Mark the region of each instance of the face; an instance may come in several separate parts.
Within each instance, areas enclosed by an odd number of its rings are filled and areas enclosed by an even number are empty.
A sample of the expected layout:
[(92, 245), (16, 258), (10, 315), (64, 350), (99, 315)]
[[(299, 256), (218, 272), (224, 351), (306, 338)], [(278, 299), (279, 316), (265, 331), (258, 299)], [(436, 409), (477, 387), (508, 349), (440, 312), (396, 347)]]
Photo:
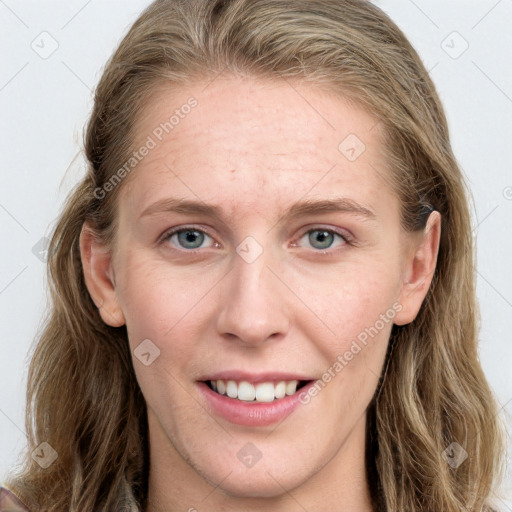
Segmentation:
[[(411, 322), (430, 283), (413, 264), (419, 241), (400, 227), (400, 203), (384, 177), (388, 174), (380, 125), (371, 115), (339, 98), (310, 87), (278, 82), (219, 77), (207, 86), (206, 82), (175, 91), (158, 90), (136, 125), (136, 148), (150, 147), (121, 187), (116, 247), (106, 269), (113, 286), (90, 284), (89, 289), (103, 305), (99, 312), (111, 326), (126, 323), (135, 372), (148, 406), (152, 463), (181, 468), (185, 478), (204, 480), (233, 496), (272, 497), (320, 479), (334, 468), (350, 479), (350, 462), (362, 456), (366, 411), (381, 375), (392, 324)], [(161, 128), (175, 114), (171, 128)]]

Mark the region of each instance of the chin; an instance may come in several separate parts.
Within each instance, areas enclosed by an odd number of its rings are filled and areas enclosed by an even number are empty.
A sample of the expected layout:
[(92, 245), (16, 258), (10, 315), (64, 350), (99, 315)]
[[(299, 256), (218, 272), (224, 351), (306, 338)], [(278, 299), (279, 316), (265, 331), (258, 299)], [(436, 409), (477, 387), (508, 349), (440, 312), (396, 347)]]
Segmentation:
[[(241, 464), (234, 466), (231, 457), (222, 464), (222, 457), (217, 457), (217, 468), (212, 471), (212, 467), (204, 468), (195, 467), (196, 471), (215, 488), (220, 492), (231, 497), (246, 498), (269, 498), (278, 497), (300, 485), (307, 477), (300, 468), (304, 468), (304, 464), (291, 460), (285, 462), (281, 460), (280, 468), (273, 466), (271, 460), (269, 464), (264, 464), (263, 459), (259, 460), (253, 467), (245, 467)], [(283, 472), (283, 465), (287, 468), (294, 468), (289, 471)]]
[[(264, 469), (256, 470), (253, 468), (242, 472), (232, 473), (224, 480), (218, 485), (218, 490), (223, 493), (232, 497), (245, 498), (272, 498), (281, 496), (284, 493), (296, 487), (300, 482), (293, 482), (294, 478), (289, 474), (285, 477), (282, 475), (277, 475), (271, 472), (267, 474)], [(222, 478), (219, 474), (218, 477)]]

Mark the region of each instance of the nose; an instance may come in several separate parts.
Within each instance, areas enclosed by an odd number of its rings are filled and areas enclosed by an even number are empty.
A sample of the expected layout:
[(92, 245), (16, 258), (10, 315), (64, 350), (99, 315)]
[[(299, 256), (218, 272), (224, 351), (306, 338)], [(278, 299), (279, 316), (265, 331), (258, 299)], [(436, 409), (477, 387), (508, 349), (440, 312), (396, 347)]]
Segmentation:
[(233, 255), (233, 267), (226, 277), (220, 300), (220, 309), (217, 319), (217, 328), (220, 335), (226, 339), (236, 340), (238, 343), (253, 347), (263, 344), (270, 339), (275, 340), (283, 337), (288, 332), (290, 321), (290, 312), (286, 294), (290, 292), (280, 279), (279, 263), (270, 257), (270, 251), (265, 250), (253, 261), (242, 252)]

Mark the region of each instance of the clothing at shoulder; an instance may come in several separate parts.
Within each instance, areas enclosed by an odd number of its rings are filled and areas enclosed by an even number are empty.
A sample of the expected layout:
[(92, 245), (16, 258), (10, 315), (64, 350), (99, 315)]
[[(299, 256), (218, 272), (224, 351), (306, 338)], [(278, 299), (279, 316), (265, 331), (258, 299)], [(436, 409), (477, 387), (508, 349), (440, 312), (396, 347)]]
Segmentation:
[(0, 486), (0, 512), (30, 512), (28, 510), (14, 493), (8, 489), (4, 487)]

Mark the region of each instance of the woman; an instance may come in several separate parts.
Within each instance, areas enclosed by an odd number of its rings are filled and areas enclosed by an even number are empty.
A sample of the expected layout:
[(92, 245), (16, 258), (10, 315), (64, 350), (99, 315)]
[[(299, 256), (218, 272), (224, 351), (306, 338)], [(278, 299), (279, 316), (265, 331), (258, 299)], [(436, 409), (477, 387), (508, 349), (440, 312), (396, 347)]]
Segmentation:
[(362, 0), (236, 0), (230, 1), (162, 0), (154, 2), (137, 20), (109, 62), (100, 81), (86, 135), (87, 174), (69, 198), (48, 250), (53, 309), (29, 368), (27, 422), (30, 444), (25, 469), (8, 481), (9, 498), (33, 511), (240, 511), (489, 511), (504, 449), (497, 407), (478, 360), (472, 239), (465, 187), (450, 146), (446, 119), (434, 87), (419, 58), (400, 30), (375, 6)]

